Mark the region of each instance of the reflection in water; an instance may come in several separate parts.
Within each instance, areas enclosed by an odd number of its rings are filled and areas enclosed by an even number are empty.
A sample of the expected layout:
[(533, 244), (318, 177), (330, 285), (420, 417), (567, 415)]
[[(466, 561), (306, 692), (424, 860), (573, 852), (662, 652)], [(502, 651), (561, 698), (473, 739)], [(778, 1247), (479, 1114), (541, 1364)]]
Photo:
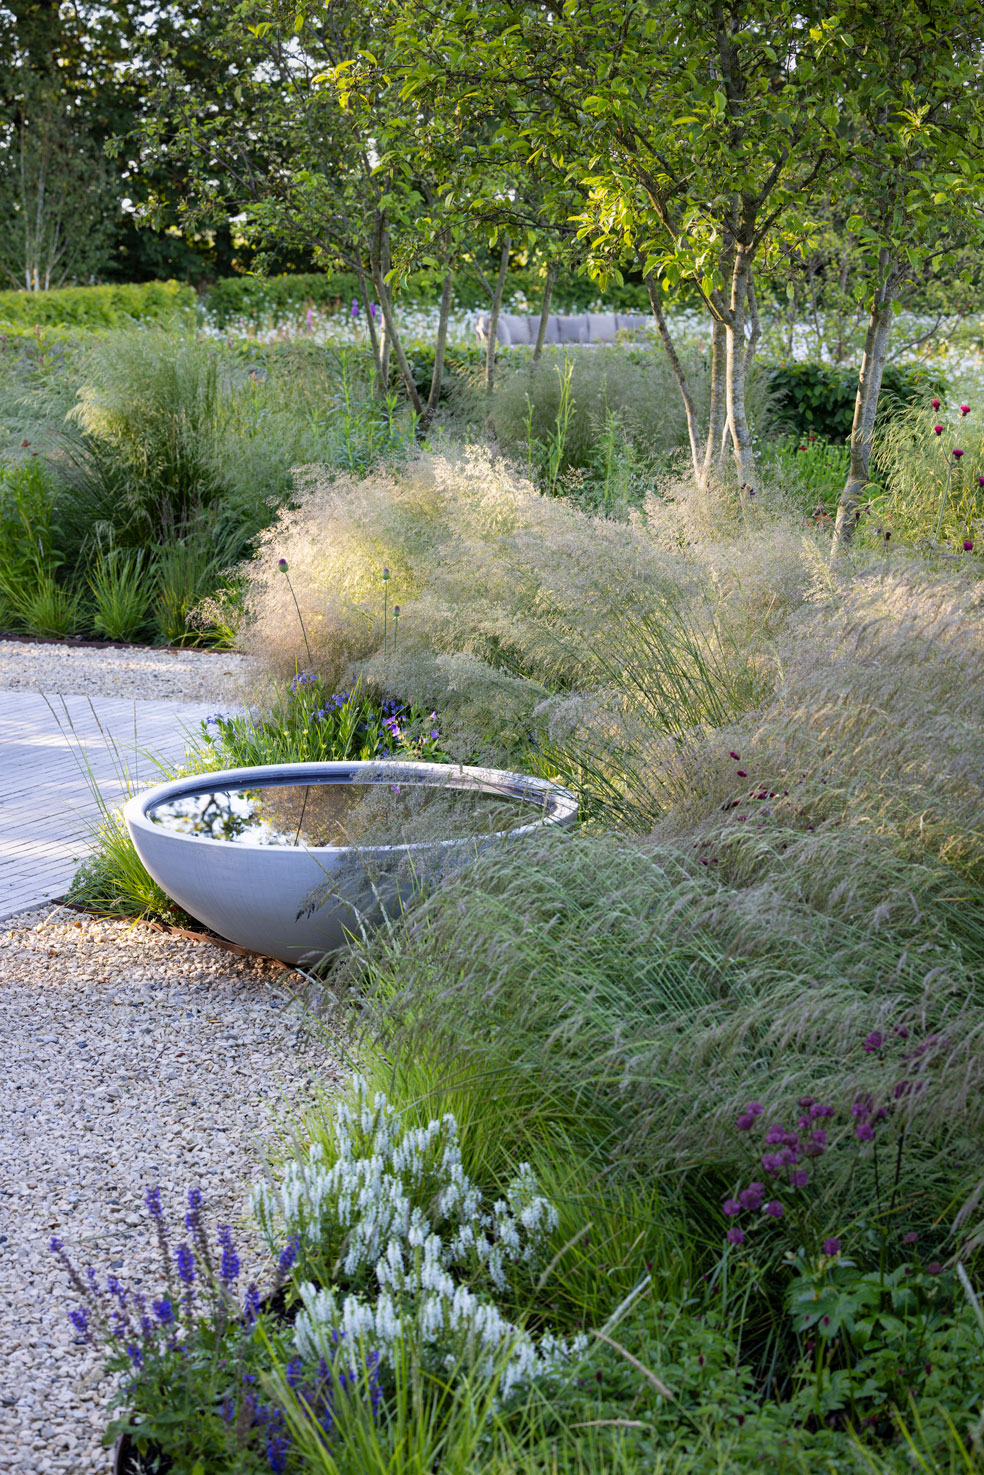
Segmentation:
[(172, 831), (247, 846), (323, 846), (403, 844), (493, 834), (533, 822), (543, 811), (539, 793), (525, 801), (512, 795), (407, 782), (296, 785), (216, 791), (170, 800), (147, 811), (150, 821)]

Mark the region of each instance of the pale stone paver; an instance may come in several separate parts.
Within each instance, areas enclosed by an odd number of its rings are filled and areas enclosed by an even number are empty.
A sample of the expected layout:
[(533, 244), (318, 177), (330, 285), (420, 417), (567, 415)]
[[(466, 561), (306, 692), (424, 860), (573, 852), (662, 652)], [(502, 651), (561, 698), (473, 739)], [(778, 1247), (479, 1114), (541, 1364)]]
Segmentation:
[(64, 893), (73, 875), (76, 859), (85, 854), (100, 809), (86, 776), (85, 765), (107, 802), (117, 804), (125, 793), (125, 771), (135, 789), (146, 788), (162, 778), (153, 762), (153, 754), (169, 760), (181, 759), (188, 735), (213, 708), (191, 703), (80, 696), (44, 696), (34, 691), (0, 689), (0, 920)]

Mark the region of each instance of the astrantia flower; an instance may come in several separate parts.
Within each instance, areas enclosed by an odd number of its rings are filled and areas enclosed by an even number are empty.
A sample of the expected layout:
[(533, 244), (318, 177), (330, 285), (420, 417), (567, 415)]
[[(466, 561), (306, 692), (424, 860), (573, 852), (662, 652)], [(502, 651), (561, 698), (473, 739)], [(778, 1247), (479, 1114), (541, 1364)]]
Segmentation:
[(835, 1255), (839, 1253), (841, 1248), (841, 1242), (839, 1238), (835, 1237), (829, 1237), (823, 1241), (823, 1250), (826, 1255)]
[(728, 1242), (734, 1245), (740, 1245), (744, 1243), (746, 1238), (744, 1231), (736, 1226), (729, 1228), (726, 1234), (726, 1238)]

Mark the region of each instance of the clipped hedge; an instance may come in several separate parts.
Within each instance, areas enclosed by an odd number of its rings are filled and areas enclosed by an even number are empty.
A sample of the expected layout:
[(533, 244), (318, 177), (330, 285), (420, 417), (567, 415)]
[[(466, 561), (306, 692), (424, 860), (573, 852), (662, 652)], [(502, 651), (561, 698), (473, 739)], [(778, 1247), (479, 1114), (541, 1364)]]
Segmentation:
[[(853, 421), (858, 380), (856, 364), (843, 366), (795, 362), (786, 362), (767, 368), (769, 386), (778, 403), (775, 417), (781, 427), (795, 434), (810, 431), (830, 441), (841, 442), (849, 438)], [(939, 373), (918, 367), (889, 364), (885, 368), (879, 405), (879, 418), (883, 419), (923, 398), (946, 394), (946, 382)]]
[[(363, 296), (355, 273), (334, 273), (284, 275), (272, 277), (248, 276), (221, 279), (206, 289), (201, 302), (212, 325), (222, 331), (233, 319), (271, 319), (275, 324), (285, 319), (300, 317), (309, 305), (321, 309), (346, 308), (352, 299)], [(552, 301), (555, 312), (585, 311), (603, 296), (597, 285), (587, 278), (565, 273), (555, 284)], [(511, 271), (506, 279), (505, 298), (509, 302), (522, 293), (535, 311), (542, 298), (543, 280), (532, 271)], [(627, 282), (621, 286), (610, 284), (603, 295), (606, 304), (614, 310), (649, 309), (648, 297), (644, 286)], [(437, 305), (441, 285), (430, 276), (412, 276), (399, 288), (399, 300), (424, 305)], [(455, 298), (459, 308), (479, 310), (488, 308), (488, 296), (475, 276), (462, 272), (455, 282)]]
[(72, 327), (85, 329), (122, 327), (133, 321), (173, 322), (176, 318), (192, 319), (196, 295), (192, 287), (172, 281), (165, 282), (153, 281), (139, 284), (117, 284), (83, 287), (68, 287), (39, 292), (15, 291), (0, 291), (0, 324), (13, 328), (56, 327)]

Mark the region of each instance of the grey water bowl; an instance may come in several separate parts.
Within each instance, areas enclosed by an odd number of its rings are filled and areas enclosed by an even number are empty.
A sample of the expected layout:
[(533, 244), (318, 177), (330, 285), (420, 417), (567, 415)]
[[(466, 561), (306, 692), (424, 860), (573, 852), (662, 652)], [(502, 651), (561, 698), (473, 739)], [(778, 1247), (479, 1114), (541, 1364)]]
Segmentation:
[[(522, 841), (549, 828), (569, 828), (577, 820), (578, 802), (570, 792), (551, 781), (506, 771), (395, 760), (287, 764), (231, 769), (169, 781), (129, 799), (122, 812), (139, 858), (156, 883), (182, 908), (225, 939), (291, 964), (309, 963), (344, 946), (347, 937), (379, 922), (384, 914), (395, 915), (420, 882), (466, 862), (494, 840)], [(421, 786), (489, 795), (537, 808), (537, 818), (488, 833), (394, 845), (306, 844), (301, 837), (310, 794), (329, 799), (323, 787), (360, 785)], [(258, 792), (300, 805), (298, 822), (271, 824), (254, 798)]]

